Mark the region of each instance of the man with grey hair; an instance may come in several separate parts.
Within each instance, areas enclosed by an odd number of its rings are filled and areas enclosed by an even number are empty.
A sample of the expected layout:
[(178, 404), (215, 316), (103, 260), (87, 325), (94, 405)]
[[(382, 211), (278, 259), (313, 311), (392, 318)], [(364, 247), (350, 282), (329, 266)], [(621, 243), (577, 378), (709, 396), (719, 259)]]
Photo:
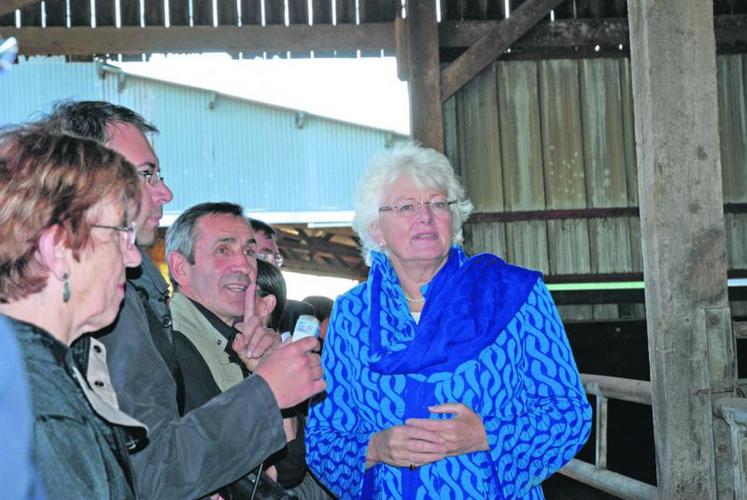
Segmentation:
[[(281, 349), (261, 360), (258, 354), (271, 347), (246, 345), (252, 330), (264, 328), (255, 308), (257, 269), (257, 243), (253, 229), (243, 216), (241, 207), (231, 203), (201, 203), (184, 211), (166, 232), (166, 254), (170, 275), (176, 291), (170, 303), (178, 358), (185, 375), (186, 410), (196, 407), (218, 394), (236, 385), (253, 372), (261, 375), (266, 365), (285, 351), (299, 351), (295, 357), (287, 360), (316, 367), (321, 363), (318, 355), (309, 351), (319, 349), (319, 343), (315, 339), (283, 345)], [(296, 420), (284, 426), (288, 440), (296, 439)], [(249, 488), (240, 483), (229, 486), (227, 493), (232, 497)], [(276, 331), (269, 333), (261, 338), (279, 337)], [(267, 458), (276, 450), (266, 447), (265, 451)], [(294, 366), (288, 363), (285, 368), (291, 373)], [(258, 400), (256, 405), (266, 405), (265, 401)], [(271, 484), (265, 477), (262, 484)]]
[[(185, 374), (186, 410), (199, 406), (219, 392), (223, 391), (239, 382), (251, 371), (258, 369), (261, 354), (279, 343), (278, 333), (262, 327), (254, 312), (257, 266), (257, 243), (254, 232), (242, 214), (242, 208), (238, 205), (226, 202), (209, 202), (196, 205), (184, 211), (170, 227), (166, 235), (166, 257), (175, 293), (170, 302), (174, 330), (177, 340), (177, 356)], [(266, 334), (261, 337), (262, 344), (258, 346), (246, 346), (247, 328), (263, 328)], [(234, 340), (237, 348), (233, 350)]]
[[(124, 305), (114, 325), (97, 335), (105, 346), (113, 386), (121, 409), (146, 424), (149, 429), (148, 444), (131, 455), (138, 497), (147, 498), (193, 498), (203, 496), (246, 474), (264, 460), (266, 448), (281, 449), (286, 441), (279, 409), (296, 404), (323, 389), (324, 384), (311, 366), (301, 367), (302, 375), (287, 376), (283, 356), (295, 358), (289, 361), (306, 360), (307, 356), (284, 349), (271, 361), (267, 360), (259, 376), (249, 378), (181, 417), (177, 403), (177, 385), (181, 378), (174, 351), (167, 285), (143, 248), (153, 243), (162, 213), (163, 205), (171, 200), (172, 194), (161, 176), (159, 160), (145, 134), (158, 132), (156, 127), (128, 108), (101, 101), (61, 102), (38, 126), (95, 139), (121, 154), (135, 166), (141, 176), (142, 202), (137, 222), (137, 245), (141, 249), (142, 261), (139, 275), (128, 277)], [(249, 336), (246, 342), (258, 351), (268, 343), (263, 330), (246, 331)], [(93, 387), (106, 386), (108, 381), (105, 377), (94, 379), (88, 373)], [(75, 343), (74, 348), (88, 353), (88, 345)]]

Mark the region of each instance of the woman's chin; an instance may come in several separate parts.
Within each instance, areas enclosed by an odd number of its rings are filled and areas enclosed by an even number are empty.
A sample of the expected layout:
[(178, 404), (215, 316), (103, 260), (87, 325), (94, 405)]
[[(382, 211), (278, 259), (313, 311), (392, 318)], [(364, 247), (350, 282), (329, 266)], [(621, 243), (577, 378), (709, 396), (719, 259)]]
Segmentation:
[(114, 322), (118, 315), (123, 298), (123, 294), (118, 298), (120, 299), (114, 301), (103, 311), (89, 318), (85, 323), (85, 327), (82, 331), (82, 334), (86, 334), (96, 332), (110, 325)]
[(448, 254), (448, 250), (441, 247), (431, 246), (433, 247), (420, 248), (412, 252), (410, 260), (419, 261), (438, 261), (442, 260), (444, 256)]

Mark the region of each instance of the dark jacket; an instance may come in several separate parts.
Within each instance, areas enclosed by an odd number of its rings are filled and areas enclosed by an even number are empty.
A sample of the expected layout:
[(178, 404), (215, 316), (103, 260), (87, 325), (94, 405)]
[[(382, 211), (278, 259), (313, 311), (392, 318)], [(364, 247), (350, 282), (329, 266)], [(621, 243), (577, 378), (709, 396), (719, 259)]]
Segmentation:
[(81, 385), (86, 383), (77, 367), (70, 349), (43, 330), (24, 322), (12, 320), (26, 364), (32, 396), (34, 423), (33, 456), (47, 489), (50, 498), (113, 499), (136, 498), (124, 430), (109, 423), (98, 415), (87, 398)]
[[(198, 406), (222, 392), (202, 354), (189, 337), (196, 334), (203, 339), (208, 329), (212, 330), (209, 343), (225, 357), (225, 362), (238, 366), (240, 377), (250, 375), (237, 355), (233, 352), (231, 345), (238, 330), (228, 325), (202, 305), (182, 295), (176, 295), (180, 300), (174, 300), (173, 307), (179, 303), (180, 307), (174, 310), (174, 317), (177, 325), (195, 325), (194, 321), (185, 320), (184, 315), (198, 316), (206, 330), (195, 332), (186, 332), (175, 331), (175, 343), (178, 360), (183, 369), (187, 411)], [(278, 473), (278, 483), (285, 488), (295, 487), (302, 481), (306, 472), (304, 437), (303, 429), (305, 421), (301, 414), (283, 412), (286, 417), (299, 417), (299, 432), (295, 439), (289, 442), (287, 446), (271, 456), (271, 451), (266, 454), (268, 458), (265, 462), (265, 466), (274, 465)], [(222, 345), (215, 346), (213, 338), (225, 339)]]
[[(177, 404), (177, 387), (172, 374), (153, 340), (160, 334), (171, 344), (173, 334), (169, 320), (164, 319), (162, 308), (166, 305), (158, 290), (166, 290), (166, 285), (147, 254), (142, 252), (142, 276), (128, 282), (124, 304), (115, 325), (98, 336), (105, 345), (112, 383), (117, 393), (121, 409), (146, 424), (150, 428), (148, 445), (131, 456), (138, 492), (146, 499), (197, 498), (237, 479), (256, 467), (267, 456), (267, 450), (275, 451), (285, 446), (281, 415), (269, 386), (261, 377), (252, 377), (181, 417)], [(162, 320), (160, 331), (151, 333), (145, 306), (152, 305)], [(147, 301), (135, 290), (134, 284), (149, 291)]]
[(0, 315), (0, 440), (3, 444), (3, 453), (0, 453), (0, 483), (5, 497), (29, 500), (47, 500), (47, 495), (40, 475), (32, 457), (32, 447), (34, 423), (28, 377), (20, 348), (16, 339), (16, 334), (6, 316)]

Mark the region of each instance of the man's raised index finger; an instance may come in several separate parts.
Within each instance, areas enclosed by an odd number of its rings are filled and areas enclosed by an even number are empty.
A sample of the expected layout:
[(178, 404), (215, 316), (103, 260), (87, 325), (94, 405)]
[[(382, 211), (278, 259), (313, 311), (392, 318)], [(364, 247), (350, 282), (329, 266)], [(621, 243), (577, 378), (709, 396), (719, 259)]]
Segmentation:
[(244, 319), (243, 322), (246, 325), (251, 317), (255, 315), (255, 302), (256, 282), (252, 281), (248, 286), (246, 290), (245, 301)]

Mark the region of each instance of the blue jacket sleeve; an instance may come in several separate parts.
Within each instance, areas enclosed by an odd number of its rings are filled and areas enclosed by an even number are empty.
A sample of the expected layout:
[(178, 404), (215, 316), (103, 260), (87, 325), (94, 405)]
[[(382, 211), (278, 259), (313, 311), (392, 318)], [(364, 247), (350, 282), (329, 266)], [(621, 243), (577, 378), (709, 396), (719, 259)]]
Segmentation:
[(507, 326), (508, 337), (517, 340), (514, 363), (519, 376), (514, 397), (499, 410), (497, 402), (494, 411), (482, 415), (494, 468), (503, 496), (507, 498), (522, 497), (550, 475), (558, 470), (574, 456), (588, 439), (591, 427), (591, 409), (583, 389), (580, 378), (560, 317), (548, 290), (539, 279), (515, 321)]
[(358, 319), (347, 313), (350, 307), (355, 307), (352, 301), (342, 296), (334, 306), (323, 351), (322, 360), (327, 386), (326, 398), (311, 405), (306, 428), (306, 449), (307, 463), (317, 478), (339, 497), (344, 498), (358, 497), (363, 489), (367, 444), (373, 432), (358, 416), (360, 395), (352, 382), (358, 383), (360, 370), (357, 339), (349, 338), (346, 325)]

